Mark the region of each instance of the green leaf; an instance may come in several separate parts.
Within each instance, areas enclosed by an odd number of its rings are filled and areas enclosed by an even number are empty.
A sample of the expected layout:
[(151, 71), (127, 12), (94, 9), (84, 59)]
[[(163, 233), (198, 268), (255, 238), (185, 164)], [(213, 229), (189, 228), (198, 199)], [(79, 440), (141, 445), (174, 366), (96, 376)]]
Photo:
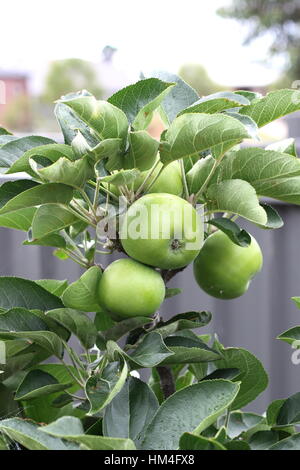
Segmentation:
[(249, 137), (256, 140), (260, 140), (258, 134), (259, 129), (256, 123), (251, 117), (244, 115), (242, 115), (236, 112), (231, 112), (227, 111), (226, 114), (231, 117), (236, 119), (241, 123), (243, 124), (248, 133)]
[(296, 306), (300, 309), (300, 297), (292, 297), (291, 299), (293, 300)]
[(211, 373), (207, 375), (202, 379), (200, 380), (208, 380), (221, 379), (232, 380), (236, 378), (239, 374), (240, 373), (239, 369), (235, 368), (226, 368), (224, 369), (217, 369), (215, 370)]
[(297, 152), (295, 139), (293, 138), (288, 138), (281, 141), (270, 144), (266, 147), (265, 146), (265, 150), (271, 150), (291, 155), (292, 156), (297, 157)]
[(1, 437), (0, 435), (0, 451), (10, 450), (9, 445), (9, 444), (6, 438), (2, 435)]
[(107, 183), (112, 184), (115, 186), (122, 186), (130, 184), (141, 174), (139, 170), (135, 169), (131, 169), (127, 170), (122, 170), (114, 174), (101, 178), (101, 183), (103, 182)]
[(0, 332), (0, 337), (4, 339), (12, 339), (19, 338), (28, 340), (29, 344), (34, 343), (40, 346), (47, 351), (50, 355), (54, 355), (60, 359), (63, 355), (63, 345), (61, 340), (58, 335), (50, 331), (25, 331), (23, 332)]
[(6, 129), (2, 127), (0, 127), (0, 133), (1, 137), (3, 135), (12, 135), (12, 133)]
[[(65, 249), (63, 248), (66, 248), (66, 241), (62, 236), (58, 234), (53, 233), (51, 234), (46, 236), (39, 239), (35, 239), (25, 240), (22, 244), (28, 246), (35, 245), (44, 246), (48, 246)], [(39, 284), (40, 281), (34, 281)], [(44, 287), (43, 284), (42, 287)], [(45, 289), (48, 290), (50, 289)]]
[(163, 361), (167, 357), (173, 354), (166, 346), (161, 336), (158, 332), (154, 331), (149, 333), (142, 337), (141, 341), (137, 343), (138, 345), (134, 350), (134, 351), (131, 355), (127, 354), (113, 341), (109, 340), (106, 345), (107, 350), (109, 357), (114, 358), (116, 354), (123, 356), (134, 368), (149, 367), (154, 367)]
[(300, 204), (300, 191), (299, 187), (300, 163), (299, 159), (293, 158), (290, 155), (268, 150), (252, 147), (239, 150), (230, 155), (224, 157), (217, 173), (217, 180), (220, 181), (230, 179), (241, 179), (249, 182), (260, 196), (270, 197), (291, 203)]
[(85, 388), (85, 392), (90, 404), (89, 416), (97, 413), (107, 406), (120, 391), (124, 385), (128, 374), (128, 367), (125, 361), (123, 360), (120, 362), (110, 362), (105, 368), (101, 376), (96, 373), (87, 380)]
[(120, 439), (84, 434), (84, 430), (82, 426), (81, 421), (77, 418), (69, 416), (65, 416), (60, 418), (56, 421), (46, 426), (39, 428), (40, 430), (49, 435), (76, 442), (82, 445), (81, 450), (134, 450), (136, 449), (133, 442), (128, 439)]
[(0, 145), (1, 147), (7, 143), (15, 140), (19, 138), (16, 136), (10, 135), (0, 134)]
[(38, 183), (27, 179), (23, 180), (13, 181), (9, 181), (5, 183), (0, 186), (0, 208), (4, 207), (9, 201), (17, 196), (30, 189), (38, 186)]
[(182, 289), (178, 288), (166, 288), (166, 290), (165, 299), (173, 297), (181, 293), (182, 293)]
[(299, 392), (286, 399), (280, 408), (276, 420), (276, 425), (281, 426), (292, 425), (300, 423), (300, 394)]
[(198, 436), (191, 433), (185, 432), (181, 437), (179, 442), (179, 446), (180, 450), (227, 450), (224, 446), (216, 440), (211, 438), (207, 438), (203, 436)]
[(90, 349), (95, 345), (97, 336), (97, 331), (95, 326), (91, 319), (86, 315), (80, 311), (67, 308), (56, 309), (46, 312), (47, 317), (51, 318), (63, 326), (76, 336), (77, 336), (81, 343), (86, 349)]
[[(230, 413), (228, 421), (227, 430), (227, 435), (232, 439), (236, 438), (242, 434), (254, 428), (263, 422), (264, 418), (258, 414), (247, 412), (234, 411)], [(224, 425), (225, 421), (225, 417), (220, 420), (219, 424), (220, 426)]]
[(300, 110), (300, 91), (289, 89), (283, 89), (281, 90), (277, 90), (269, 93), (264, 97), (252, 101), (250, 105), (243, 107), (239, 113), (249, 116), (257, 123), (258, 127), (261, 127), (279, 118), (296, 111)]
[(175, 385), (176, 391), (180, 390), (185, 387), (192, 385), (194, 382), (195, 377), (193, 373), (189, 370), (187, 370), (184, 374), (179, 376), (176, 381)]
[(0, 226), (3, 227), (19, 230), (27, 232), (30, 228), (32, 224), (32, 221), (37, 209), (33, 207), (27, 208), (12, 212), (4, 215), (0, 215)]
[(16, 307), (22, 307), (31, 310), (35, 309), (44, 311), (62, 307), (63, 305), (60, 299), (32, 281), (16, 277), (0, 277), (0, 308), (7, 310)]
[[(93, 134), (89, 126), (79, 118), (75, 112), (68, 106), (62, 103), (58, 103), (55, 108), (54, 112), (62, 131), (64, 138), (66, 144), (71, 145), (74, 139), (75, 139), (79, 132), (87, 142), (90, 147), (95, 147), (99, 141)], [(84, 91), (71, 95), (71, 96), (75, 97), (86, 96), (90, 96), (92, 95), (84, 90)], [(67, 97), (71, 97), (68, 94)]]
[[(50, 203), (55, 203), (68, 204), (73, 196), (73, 191), (70, 187), (63, 184), (53, 184), (45, 184), (32, 187), (9, 199), (7, 195), (7, 199), (3, 205), (3, 198), (0, 203), (0, 215), (4, 214), (25, 208)], [(6, 192), (12, 190), (13, 193), (13, 188), (3, 188), (7, 185), (13, 185), (21, 182), (16, 182), (12, 183), (5, 183), (0, 189), (1, 190)]]
[(173, 355), (173, 353), (165, 344), (162, 337), (159, 333), (154, 331), (149, 333), (145, 335), (142, 341), (130, 356), (130, 359), (139, 365), (143, 367), (153, 367), (159, 364), (167, 358)]
[(162, 365), (173, 364), (184, 364), (188, 363), (191, 364), (200, 362), (213, 361), (217, 360), (220, 356), (218, 352), (214, 350), (209, 347), (199, 338), (195, 334), (195, 337), (193, 338), (181, 336), (170, 336), (165, 339), (165, 344), (174, 354), (163, 361)]
[(252, 401), (263, 391), (264, 391), (268, 384), (268, 377), (260, 361), (255, 356), (245, 349), (239, 348), (225, 348), (220, 351), (222, 358), (214, 363), (217, 368), (239, 368), (240, 374), (233, 380), (241, 383), (239, 392), (231, 407), (233, 409), (240, 409)]
[(141, 171), (145, 171), (151, 168), (155, 163), (159, 146), (159, 142), (151, 137), (148, 132), (141, 130), (143, 131), (130, 132), (128, 136), (129, 143), (129, 147), (127, 152), (124, 157), (124, 168), (137, 168)]
[(272, 446), (268, 449), (273, 451), (274, 450), (300, 450), (300, 433), (297, 433), (272, 445)]
[(235, 398), (239, 389), (239, 385), (223, 380), (217, 380), (215, 381), (201, 382), (185, 388), (174, 394), (170, 397), (162, 404), (146, 431), (146, 436), (142, 444), (142, 448), (148, 450), (154, 449), (159, 450), (175, 449), (178, 448), (180, 436), (185, 432), (192, 432), (199, 434), (213, 423), (230, 405)]
[[(141, 327), (149, 323), (149, 317), (136, 317), (132, 318), (129, 318), (121, 321), (109, 326), (108, 328), (104, 328), (105, 330), (104, 336), (106, 340), (116, 341), (131, 331)], [(99, 318), (103, 314), (98, 313)]]
[(239, 246), (245, 247), (250, 245), (251, 241), (251, 237), (245, 230), (240, 228), (236, 223), (224, 217), (218, 217), (213, 219), (212, 219), (207, 222), (208, 223), (215, 226), (224, 232), (230, 239), (232, 241)]
[[(8, 416), (13, 416), (18, 414), (18, 405), (15, 401), (14, 399), (13, 392), (7, 387), (1, 383), (0, 384), (0, 420)], [(0, 450), (2, 450), (1, 445), (0, 443)], [(1, 424), (1, 420), (0, 421)]]
[(113, 437), (130, 438), (138, 445), (138, 444), (144, 436), (144, 432), (159, 407), (156, 397), (147, 384), (136, 378), (130, 377), (120, 392), (111, 402), (106, 408), (103, 423), (103, 432), (105, 436)]
[[(64, 185), (68, 185), (78, 189), (82, 188), (88, 179), (92, 178), (94, 174), (93, 168), (88, 156), (75, 161), (71, 161), (64, 157), (61, 158), (51, 165), (41, 169), (37, 170), (36, 173), (44, 180), (48, 181), (52, 183), (61, 183)], [(48, 202), (61, 202), (59, 201), (45, 201)]]
[(28, 344), (23, 340), (9, 340), (4, 343), (5, 351), (6, 361), (12, 357), (17, 356), (20, 352), (25, 350), (28, 346)]
[(36, 280), (35, 283), (54, 295), (58, 297), (60, 297), (64, 291), (68, 286), (68, 282), (69, 281), (65, 280), (43, 279), (41, 280)]
[(97, 331), (105, 331), (113, 327), (114, 325), (117, 326), (117, 323), (114, 322), (111, 317), (108, 313), (102, 310), (97, 312), (95, 316), (94, 321)]
[(88, 125), (92, 130), (97, 139), (102, 140), (114, 138), (120, 138), (125, 141), (128, 129), (128, 122), (125, 114), (118, 108), (109, 102), (97, 100), (92, 96), (81, 96), (81, 97), (62, 100), (61, 102), (69, 107), (78, 115), (80, 119)]
[[(16, 377), (16, 373), (17, 374), (22, 371), (26, 368), (31, 367), (32, 363), (35, 361), (36, 353), (32, 352), (28, 353), (22, 353), (22, 355), (13, 357), (6, 361), (6, 365), (1, 365), (1, 373), (0, 375), (1, 381), (5, 381), (12, 376)], [(6, 343), (10, 343), (10, 341), (6, 341)]]
[(38, 239), (45, 237), (52, 233), (63, 229), (78, 222), (79, 218), (71, 212), (66, 208), (57, 204), (45, 204), (37, 209), (32, 222), (32, 234), (33, 238)]
[(76, 438), (71, 439), (81, 444), (80, 448), (83, 450), (123, 450), (127, 451), (132, 450), (137, 450), (134, 444), (131, 440), (127, 439), (115, 438), (111, 438), (99, 436), (89, 435), (83, 435)]
[(29, 163), (30, 158), (35, 157), (43, 157), (47, 158), (51, 162), (55, 163), (59, 158), (64, 157), (70, 160), (74, 160), (75, 156), (72, 149), (69, 145), (59, 144), (49, 144), (33, 148), (24, 153), (20, 158), (13, 163), (7, 172), (7, 174), (21, 172), (26, 172), (30, 174), (32, 173), (31, 167)]
[(87, 141), (81, 132), (80, 133), (79, 129), (77, 134), (74, 138), (71, 143), (71, 147), (77, 159), (79, 159), (88, 153), (91, 149), (91, 148)]
[(199, 97), (195, 90), (182, 79), (178, 75), (164, 71), (155, 71), (151, 73), (151, 77), (157, 78), (166, 82), (171, 82), (176, 84), (164, 98), (161, 104), (161, 113), (164, 120), (167, 126), (173, 121), (178, 113), (192, 104), (197, 101)]
[(64, 442), (63, 440), (46, 435), (40, 431), (39, 427), (31, 422), (18, 418), (13, 418), (0, 421), (0, 432), (17, 442), (29, 450), (74, 450), (78, 447), (68, 442)]
[(232, 440), (234, 441), (228, 441), (225, 445), (226, 449), (229, 450), (233, 450), (244, 451), (251, 450), (251, 449), (248, 443), (244, 441)]
[(27, 400), (50, 394), (64, 390), (73, 384), (68, 383), (62, 384), (57, 381), (52, 375), (38, 369), (34, 369), (27, 374), (20, 384), (16, 392), (15, 400)]
[(196, 194), (203, 186), (215, 163), (215, 159), (210, 155), (197, 161), (187, 173), (186, 176), (189, 192), (191, 194)]
[(249, 444), (251, 448), (251, 450), (267, 450), (280, 439), (279, 438), (278, 432), (270, 430), (271, 431), (259, 431), (252, 436), (251, 437), (249, 441)]
[(17, 307), (0, 313), (0, 330), (1, 332), (5, 331), (9, 332), (40, 331), (48, 330), (49, 329), (47, 325), (40, 316), (24, 308)]
[(101, 269), (97, 266), (93, 266), (86, 271), (79, 279), (70, 285), (64, 292), (62, 296), (62, 300), (65, 306), (71, 308), (88, 312), (98, 311), (100, 308), (98, 300), (98, 288), (102, 273)]
[(66, 438), (66, 437), (70, 438), (73, 436), (79, 436), (84, 433), (84, 429), (82, 423), (78, 418), (70, 416), (65, 416), (60, 418), (54, 422), (49, 424), (50, 425), (40, 427), (40, 430), (50, 435), (55, 437)]
[(218, 92), (201, 98), (195, 102), (190, 106), (183, 110), (179, 115), (187, 113), (206, 113), (210, 114), (217, 113), (224, 111), (227, 109), (239, 107), (247, 105), (250, 103), (248, 99), (240, 95), (238, 95), (233, 92), (224, 91), (226, 92)]
[(209, 202), (209, 210), (216, 212), (230, 212), (238, 215), (256, 224), (265, 225), (267, 222), (267, 217), (266, 213), (259, 203), (259, 201), (254, 188), (246, 181), (239, 179), (229, 179), (231, 180), (226, 180), (219, 183), (212, 184), (207, 191), (206, 197)]
[(176, 315), (169, 320), (162, 323), (162, 325), (159, 324), (156, 330), (163, 336), (168, 336), (180, 330), (191, 329), (203, 327), (209, 324), (211, 320), (212, 316), (210, 312), (206, 311), (197, 312), (192, 310), (191, 312), (187, 312)]
[(285, 401), (285, 399), (280, 399), (273, 401), (268, 407), (266, 413), (267, 424), (272, 427), (273, 427), (276, 425), (277, 419), (278, 414), (282, 406)]
[(33, 136), (28, 136), (26, 137), (22, 137), (12, 141), (10, 141), (3, 145), (0, 149), (0, 167), (6, 168), (10, 168), (12, 164), (18, 160), (24, 153), (31, 149), (35, 147), (39, 147), (43, 145), (51, 144), (55, 143), (53, 140), (45, 137)]
[(62, 408), (67, 405), (73, 402), (73, 398), (68, 394), (66, 393), (62, 393), (64, 394), (59, 394), (51, 403), (52, 407), (58, 408)]
[(254, 100), (262, 97), (262, 94), (258, 92), (255, 92), (247, 90), (238, 90), (233, 92), (236, 93), (234, 94), (240, 95), (248, 99), (250, 103)]
[[(114, 138), (110, 139), (106, 139), (102, 141), (88, 153), (96, 162), (106, 159), (106, 169), (109, 171), (120, 169), (123, 167), (123, 159), (122, 159), (124, 147), (123, 142), (121, 138)], [(99, 166), (103, 172), (103, 165)], [(104, 176), (100, 172), (99, 176)], [(105, 171), (104, 175), (108, 173)], [(98, 170), (97, 166), (95, 169)]]
[[(280, 334), (277, 338), (291, 345), (296, 344), (300, 344), (300, 325), (295, 327), (291, 328)], [(291, 298), (293, 299), (297, 306), (299, 305), (300, 298), (296, 297)]]
[(178, 117), (172, 123), (164, 135), (164, 140), (161, 144), (160, 149), (161, 161), (166, 164), (176, 159), (191, 157), (207, 149), (216, 148), (219, 156), (226, 152), (228, 149), (248, 136), (248, 134), (243, 124), (232, 117), (220, 114), (213, 115), (198, 113), (189, 113)]
[(12, 333), (16, 332), (20, 332), (43, 331), (50, 330), (54, 332), (64, 340), (68, 340), (70, 335), (67, 330), (59, 325), (51, 319), (45, 316), (44, 312), (37, 310), (33, 310), (31, 311), (24, 308), (16, 307), (9, 310), (0, 313), (0, 331)]
[(174, 85), (173, 83), (164, 82), (156, 78), (150, 78), (148, 79), (141, 80), (120, 90), (110, 97), (108, 101), (112, 104), (123, 110), (127, 117), (129, 122), (135, 130), (145, 130), (152, 118), (153, 113), (158, 107)]
[[(68, 415), (75, 415), (80, 416), (80, 412), (69, 403), (61, 408), (57, 408), (53, 402), (61, 395), (61, 391), (56, 393), (27, 401), (23, 402), (25, 417), (40, 423), (48, 423), (52, 422), (61, 416)], [(80, 388), (63, 364), (59, 364), (39, 364), (33, 369), (38, 369), (53, 376), (60, 384), (71, 382), (73, 382), (73, 386), (68, 391), (71, 393), (76, 393)], [(78, 376), (76, 370), (73, 366), (69, 365), (69, 368), (75, 376)]]
[(283, 227), (284, 223), (281, 217), (277, 211), (271, 206), (267, 204), (263, 203), (260, 203), (267, 215), (267, 221), (263, 228), (277, 229)]

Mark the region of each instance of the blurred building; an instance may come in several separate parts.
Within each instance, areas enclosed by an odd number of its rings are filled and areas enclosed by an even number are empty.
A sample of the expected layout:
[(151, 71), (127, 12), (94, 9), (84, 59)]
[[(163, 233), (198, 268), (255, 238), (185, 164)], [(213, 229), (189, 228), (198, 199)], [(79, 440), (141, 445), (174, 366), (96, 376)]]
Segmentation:
[(0, 123), (1, 125), (10, 127), (11, 123), (11, 113), (15, 107), (19, 106), (19, 110), (22, 108), (22, 115), (18, 114), (21, 121), (20, 123), (25, 129), (29, 127), (31, 119), (29, 111), (27, 111), (23, 104), (29, 100), (29, 88), (28, 84), (29, 78), (26, 74), (14, 71), (0, 71)]

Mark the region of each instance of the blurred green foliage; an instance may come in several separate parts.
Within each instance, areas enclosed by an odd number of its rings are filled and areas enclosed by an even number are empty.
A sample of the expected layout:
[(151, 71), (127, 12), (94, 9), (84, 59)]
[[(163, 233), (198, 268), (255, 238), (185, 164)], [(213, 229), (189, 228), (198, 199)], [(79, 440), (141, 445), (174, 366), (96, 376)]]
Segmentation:
[(185, 64), (180, 68), (179, 73), (180, 77), (184, 80), (191, 86), (195, 89), (200, 96), (206, 95), (225, 89), (222, 86), (214, 82), (209, 76), (206, 70), (202, 65), (198, 64)]
[(69, 58), (71, 59), (58, 60), (51, 63), (45, 80), (44, 90), (42, 94), (42, 99), (46, 102), (51, 103), (67, 93), (86, 89), (96, 96), (99, 100), (103, 94), (103, 90), (99, 84), (99, 78), (93, 66), (87, 61), (76, 58)]

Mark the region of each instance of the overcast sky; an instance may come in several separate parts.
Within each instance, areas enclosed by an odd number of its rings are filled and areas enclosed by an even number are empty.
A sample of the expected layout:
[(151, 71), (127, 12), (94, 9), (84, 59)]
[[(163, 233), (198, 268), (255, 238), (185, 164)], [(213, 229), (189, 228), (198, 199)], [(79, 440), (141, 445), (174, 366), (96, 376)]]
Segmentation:
[(258, 40), (248, 48), (242, 47), (242, 41), (245, 31), (244, 27), (234, 21), (221, 19), (215, 13), (218, 7), (228, 4), (230, 0), (147, 0), (53, 0), (49, 1), (33, 0), (11, 0), (2, 5), (2, 18), (0, 32), (1, 49), (0, 68), (5, 69), (13, 69), (30, 72), (33, 76), (32, 84), (34, 89), (38, 90), (50, 60), (72, 57), (79, 57), (96, 63), (100, 61), (102, 47), (108, 44), (117, 48), (118, 52), (115, 58), (117, 68), (124, 71), (134, 80), (141, 70), (165, 69), (176, 73), (182, 64), (191, 62), (203, 64), (215, 81), (228, 86), (239, 85), (263, 85), (275, 80), (279, 76), (282, 59), (271, 63), (265, 59), (269, 38)]

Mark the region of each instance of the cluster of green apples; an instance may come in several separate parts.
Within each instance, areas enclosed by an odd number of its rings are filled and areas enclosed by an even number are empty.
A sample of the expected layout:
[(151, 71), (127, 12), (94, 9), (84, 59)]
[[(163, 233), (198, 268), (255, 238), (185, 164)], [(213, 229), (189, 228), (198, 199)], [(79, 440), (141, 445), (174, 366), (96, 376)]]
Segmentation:
[[(158, 310), (164, 299), (166, 290), (163, 275), (168, 270), (179, 270), (194, 262), (194, 277), (199, 286), (211, 296), (223, 299), (231, 299), (240, 296), (246, 292), (252, 278), (262, 267), (262, 253), (256, 240), (252, 236), (250, 245), (246, 247), (239, 246), (232, 242), (226, 234), (219, 230), (210, 235), (205, 241), (203, 223), (195, 208), (189, 202), (182, 198), (183, 187), (179, 162), (175, 161), (164, 168), (156, 179), (160, 164), (146, 181), (142, 195), (129, 207), (120, 227), (119, 236), (124, 252), (129, 256), (113, 262), (105, 269), (99, 284), (99, 299), (102, 306), (117, 321), (130, 317), (151, 316)], [(138, 189), (149, 172), (145, 172), (135, 181), (134, 190)], [(117, 194), (119, 188), (110, 186), (110, 190)]]

